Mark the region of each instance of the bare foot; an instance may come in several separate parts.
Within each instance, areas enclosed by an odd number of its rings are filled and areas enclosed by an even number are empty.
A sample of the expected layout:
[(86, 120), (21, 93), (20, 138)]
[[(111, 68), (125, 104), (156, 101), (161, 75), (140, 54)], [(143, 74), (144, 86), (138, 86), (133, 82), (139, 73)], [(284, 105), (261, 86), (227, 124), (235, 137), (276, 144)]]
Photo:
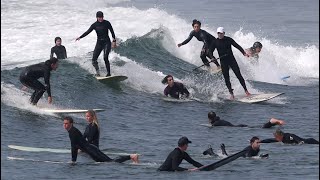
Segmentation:
[(233, 94), (230, 95), (230, 100), (234, 100), (235, 98)]
[(246, 92), (245, 90), (246, 96), (250, 96), (251, 95), (247, 90)]
[(138, 162), (139, 164), (139, 155), (137, 154), (131, 154), (130, 157), (133, 162), (137, 164)]

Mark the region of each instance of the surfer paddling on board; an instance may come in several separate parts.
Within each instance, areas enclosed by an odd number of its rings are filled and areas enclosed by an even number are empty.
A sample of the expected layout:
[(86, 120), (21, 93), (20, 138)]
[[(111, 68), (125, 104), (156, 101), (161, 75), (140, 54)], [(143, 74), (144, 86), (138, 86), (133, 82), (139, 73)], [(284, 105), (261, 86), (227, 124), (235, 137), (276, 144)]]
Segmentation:
[[(110, 65), (109, 58), (109, 54), (111, 50), (111, 48), (115, 48), (116, 46), (116, 40), (114, 31), (112, 26), (110, 22), (106, 20), (104, 20), (103, 12), (99, 11), (96, 14), (97, 21), (92, 24), (88, 30), (75, 40), (77, 41), (86, 36), (94, 30), (96, 31), (97, 36), (97, 40), (95, 48), (93, 53), (92, 62), (93, 65), (96, 70), (96, 72), (95, 76), (100, 76), (100, 73), (98, 64), (97, 60), (102, 50), (103, 50), (104, 57), (104, 61), (106, 66), (107, 71), (107, 75), (105, 76), (111, 76)], [(108, 33), (110, 30), (113, 40), (111, 44), (111, 42)]]
[(318, 141), (313, 138), (302, 138), (294, 134), (289, 133), (285, 133), (279, 129), (278, 129), (273, 133), (275, 138), (266, 139), (261, 141), (261, 143), (268, 143), (279, 142), (283, 142), (285, 144), (319, 144), (319, 141)]
[(176, 99), (181, 99), (188, 98), (190, 93), (189, 92), (183, 84), (178, 82), (174, 82), (173, 76), (171, 75), (167, 75), (162, 81), (163, 84), (168, 84), (168, 85), (164, 90), (164, 95), (166, 96), (170, 95), (169, 96)]
[[(242, 47), (238, 44), (231, 38), (227, 36), (225, 36), (225, 31), (223, 27), (218, 27), (217, 30), (218, 37), (215, 42), (218, 53), (221, 58), (220, 60), (223, 76), (225, 80), (225, 82), (231, 96), (230, 99), (234, 100), (234, 95), (233, 90), (231, 86), (229, 71), (230, 67), (234, 73), (245, 91), (246, 95), (249, 96), (251, 95), (247, 89), (244, 78), (243, 78), (241, 74), (240, 69), (235, 58), (233, 54), (231, 45), (237, 48), (243, 55), (248, 57), (249, 55), (244, 51)], [(222, 57), (222, 55), (224, 55), (227, 54), (226, 56)]]
[(54, 41), (55, 41), (55, 46), (51, 48), (50, 58), (54, 57), (54, 53), (55, 54), (57, 59), (65, 59), (67, 58), (67, 54), (66, 49), (62, 44), (61, 46), (62, 41), (60, 37), (56, 37)]
[(91, 110), (88, 110), (85, 114), (86, 119), (88, 123), (88, 126), (87, 124), (84, 134), (83, 132), (83, 136), (89, 143), (94, 145), (99, 148), (99, 141), (100, 131), (97, 117), (95, 111)]
[(252, 47), (249, 48), (245, 50), (246, 52), (251, 58), (248, 59), (251, 60), (252, 63), (258, 63), (259, 55), (260, 51), (261, 53), (262, 48), (262, 44), (259, 42), (255, 42)]
[[(198, 168), (203, 166), (202, 164), (192, 159), (186, 151), (188, 147), (188, 144), (192, 142), (186, 137), (181, 137), (178, 141), (178, 147), (177, 147), (171, 152), (170, 153), (163, 164), (157, 169), (160, 171), (187, 171), (185, 170), (191, 171), (198, 170)], [(181, 164), (182, 160), (185, 160), (196, 167), (199, 167), (197, 168), (190, 169), (179, 167), (180, 163)]]
[(208, 113), (208, 117), (209, 123), (211, 126), (221, 126), (238, 127), (257, 127), (266, 128), (270, 128), (277, 125), (282, 125), (286, 123), (282, 120), (277, 119), (273, 118), (272, 118), (266, 123), (261, 126), (249, 126), (244, 124), (234, 125), (231, 123), (227, 121), (220, 119), (220, 117), (216, 115), (217, 114), (213, 111), (211, 111)]
[(219, 69), (220, 67), (220, 66), (218, 62), (214, 56), (213, 57), (213, 52), (215, 49), (215, 42), (216, 38), (212, 35), (204, 30), (201, 29), (201, 22), (195, 19), (194, 18), (192, 25), (192, 26), (194, 30), (190, 33), (188, 38), (184, 41), (183, 42), (178, 44), (177, 46), (179, 47), (186, 44), (194, 37), (196, 37), (198, 40), (203, 42), (204, 44), (201, 51), (200, 56), (201, 59), (205, 66), (206, 65), (209, 69), (210, 65), (208, 60), (206, 57), (210, 58), (211, 62), (214, 62)]
[[(36, 105), (42, 96), (45, 91), (47, 91), (49, 104), (53, 103), (52, 102), (51, 90), (50, 81), (50, 75), (52, 70), (56, 70), (58, 67), (58, 59), (54, 57), (44, 62), (28, 66), (23, 69), (20, 75), (20, 82), (24, 85), (23, 89), (27, 88), (28, 87), (34, 90), (33, 94), (31, 95), (30, 102), (32, 105)], [(44, 79), (45, 85), (44, 85), (37, 79), (41, 78), (42, 76)]]
[(97, 162), (117, 162), (121, 163), (123, 162), (131, 159), (134, 163), (138, 163), (138, 154), (133, 154), (126, 156), (120, 156), (114, 159), (112, 159), (105, 154), (99, 150), (99, 148), (85, 140), (85, 139), (82, 134), (78, 129), (73, 126), (73, 119), (70, 117), (64, 117), (63, 125), (66, 130), (68, 131), (70, 140), (71, 142), (71, 147), (72, 161), (73, 165), (76, 162), (78, 153), (78, 149), (90, 155), (91, 158)]

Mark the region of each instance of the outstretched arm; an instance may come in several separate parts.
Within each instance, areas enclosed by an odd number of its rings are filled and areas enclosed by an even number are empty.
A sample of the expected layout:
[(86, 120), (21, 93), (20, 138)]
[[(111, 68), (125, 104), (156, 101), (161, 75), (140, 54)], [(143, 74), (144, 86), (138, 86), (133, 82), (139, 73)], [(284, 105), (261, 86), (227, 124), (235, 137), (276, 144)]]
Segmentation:
[(248, 55), (240, 45), (235, 42), (232, 38), (230, 38), (231, 40), (231, 44), (239, 50), (244, 56), (248, 56)]
[(75, 40), (77, 41), (86, 36), (93, 31), (94, 28), (93, 23), (88, 30)]
[(179, 47), (186, 44), (192, 39), (194, 35), (194, 31), (190, 31), (192, 32), (190, 33), (188, 38), (184, 41), (182, 43), (178, 44), (178, 48)]

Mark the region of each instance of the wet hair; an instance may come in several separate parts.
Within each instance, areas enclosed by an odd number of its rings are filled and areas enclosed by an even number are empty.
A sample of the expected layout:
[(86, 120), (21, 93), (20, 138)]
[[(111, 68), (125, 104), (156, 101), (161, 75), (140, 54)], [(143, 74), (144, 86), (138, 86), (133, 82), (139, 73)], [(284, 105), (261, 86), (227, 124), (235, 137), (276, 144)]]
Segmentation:
[(57, 40), (60, 40), (61, 42), (61, 38), (59, 37), (55, 37), (54, 42), (56, 43)]
[(214, 120), (216, 117), (216, 113), (214, 111), (210, 111), (208, 114), (208, 118), (211, 120)]
[(259, 138), (255, 136), (251, 138), (250, 143), (250, 144), (254, 143), (255, 140), (259, 140)]
[(199, 24), (199, 26), (201, 26), (201, 22), (196, 19), (194, 19), (192, 23), (192, 28), (195, 24)]
[(169, 81), (167, 79), (170, 77), (174, 78), (173, 77), (172, 75), (167, 75), (167, 76), (163, 78), (161, 82), (163, 83), (161, 84), (165, 84)]
[(283, 136), (284, 132), (283, 134), (283, 130), (282, 132), (279, 128), (274, 132), (274, 135), (279, 136)]
[(67, 116), (62, 119), (65, 120), (69, 121), (69, 123), (73, 123), (74, 122), (72, 118), (69, 116)]
[(99, 130), (99, 126), (96, 114), (94, 110), (91, 109), (89, 110), (85, 113), (89, 113), (93, 118), (93, 123), (97, 125), (97, 126)]
[(56, 64), (58, 61), (58, 59), (54, 57), (50, 58), (49, 60), (45, 61), (46, 66), (47, 65)]
[(96, 14), (96, 17), (103, 17), (103, 12), (102, 11), (98, 11)]
[(257, 48), (262, 48), (262, 44), (259, 42), (255, 42), (252, 47), (256, 49)]

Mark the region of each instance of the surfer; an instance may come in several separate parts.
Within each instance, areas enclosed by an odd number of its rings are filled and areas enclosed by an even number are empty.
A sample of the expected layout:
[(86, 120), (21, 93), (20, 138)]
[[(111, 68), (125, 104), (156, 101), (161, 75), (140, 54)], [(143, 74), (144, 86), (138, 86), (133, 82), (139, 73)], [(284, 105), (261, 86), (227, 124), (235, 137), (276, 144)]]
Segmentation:
[(85, 114), (86, 119), (88, 123), (88, 126), (87, 124), (84, 134), (83, 132), (83, 137), (91, 144), (92, 144), (99, 148), (99, 139), (100, 131), (98, 122), (97, 117), (95, 111), (91, 110), (88, 110)]
[(201, 29), (201, 22), (195, 19), (194, 18), (192, 25), (193, 29), (186, 40), (181, 43), (180, 42), (177, 46), (179, 47), (186, 44), (194, 37), (196, 37), (198, 40), (203, 42), (204, 44), (201, 51), (200, 55), (200, 59), (201, 57), (203, 63), (208, 67), (210, 67), (210, 65), (208, 60), (206, 57), (210, 58), (211, 62), (214, 62), (219, 69), (220, 67), (220, 65), (216, 59), (213, 55), (213, 51), (215, 50), (215, 42), (216, 38), (212, 35), (204, 30)]
[(67, 58), (67, 54), (66, 49), (62, 44), (61, 46), (62, 41), (60, 37), (56, 37), (54, 41), (55, 41), (55, 46), (51, 48), (50, 59), (54, 56), (55, 53), (57, 59), (63, 59)]
[[(209, 123), (211, 126), (222, 126), (239, 127), (255, 127), (253, 126), (249, 126), (244, 124), (234, 125), (231, 123), (227, 121), (220, 119), (220, 117), (216, 115), (217, 114), (213, 111), (211, 111), (208, 113), (208, 117)], [(273, 118), (271, 118), (268, 122), (258, 127), (264, 128), (270, 128), (276, 125), (282, 125), (286, 123), (282, 120), (277, 119)], [(257, 127), (259, 126), (255, 126)]]
[[(106, 20), (104, 20), (103, 12), (99, 11), (96, 14), (97, 21), (92, 24), (88, 30), (75, 40), (77, 41), (86, 36), (94, 30), (96, 31), (97, 36), (97, 40), (95, 48), (93, 53), (92, 62), (93, 65), (96, 70), (96, 72), (95, 76), (100, 76), (100, 73), (98, 64), (97, 60), (102, 50), (103, 50), (104, 57), (104, 61), (106, 66), (107, 71), (107, 75), (105, 76), (111, 76), (110, 66), (109, 57), (108, 57), (111, 50), (111, 47), (114, 48), (116, 47), (116, 40), (114, 31), (112, 26), (110, 22)], [(108, 33), (110, 30), (113, 40), (111, 44), (111, 42)]]
[[(49, 104), (53, 103), (52, 102), (51, 90), (50, 83), (50, 75), (52, 70), (56, 70), (58, 67), (58, 59), (54, 57), (44, 62), (28, 66), (23, 69), (20, 75), (20, 82), (26, 87), (28, 87), (34, 90), (33, 94), (31, 95), (30, 102), (32, 105), (36, 105), (42, 96), (45, 91), (47, 91)], [(40, 78), (43, 77), (45, 85), (42, 84), (38, 79)]]
[(279, 129), (278, 129), (272, 134), (274, 134), (274, 138), (266, 139), (261, 141), (261, 143), (268, 143), (279, 142), (283, 142), (285, 144), (319, 144), (319, 141), (318, 141), (313, 138), (302, 138), (294, 134), (289, 133), (285, 133)]
[[(230, 80), (229, 72), (229, 68), (231, 68), (234, 73), (245, 91), (246, 95), (248, 96), (250, 95), (249, 91), (248, 91), (244, 80), (241, 74), (240, 69), (234, 56), (232, 50), (231, 45), (232, 45), (238, 49), (243, 55), (248, 57), (248, 55), (239, 44), (238, 44), (231, 38), (227, 36), (225, 36), (225, 31), (223, 27), (218, 27), (217, 30), (218, 37), (215, 42), (218, 53), (221, 58), (220, 62), (221, 64), (222, 71), (225, 82), (231, 96), (230, 99), (234, 100), (234, 95)], [(222, 57), (220, 56), (227, 54), (226, 56)]]
[(257, 64), (258, 63), (259, 55), (260, 51), (261, 53), (262, 48), (262, 44), (259, 42), (255, 42), (252, 47), (249, 48), (245, 50), (246, 52), (249, 56), (250, 58), (248, 59), (252, 61), (249, 61), (254, 64)]
[[(204, 166), (191, 158), (186, 151), (188, 147), (188, 144), (192, 142), (186, 137), (181, 137), (178, 141), (178, 147), (177, 147), (171, 152), (170, 153), (163, 164), (157, 169), (160, 171), (184, 171), (188, 170), (191, 171), (198, 170), (198, 168)], [(182, 160), (185, 160), (196, 167), (199, 167), (197, 168), (190, 169), (179, 167), (180, 163), (181, 164)]]
[(118, 162), (120, 163), (131, 159), (134, 163), (138, 163), (138, 154), (131, 154), (127, 156), (120, 156), (114, 159), (112, 159), (105, 154), (101, 151), (100, 152), (99, 148), (85, 140), (85, 139), (82, 134), (78, 129), (73, 126), (73, 119), (70, 117), (64, 117), (63, 125), (66, 130), (68, 131), (71, 143), (72, 163), (76, 163), (78, 153), (78, 149), (90, 155), (91, 158), (97, 162)]
[(181, 99), (188, 98), (190, 93), (189, 92), (183, 84), (178, 82), (174, 82), (173, 76), (171, 75), (167, 75), (162, 81), (163, 84), (168, 84), (168, 85), (164, 90), (164, 95), (166, 96), (170, 95), (170, 97), (178, 99)]

